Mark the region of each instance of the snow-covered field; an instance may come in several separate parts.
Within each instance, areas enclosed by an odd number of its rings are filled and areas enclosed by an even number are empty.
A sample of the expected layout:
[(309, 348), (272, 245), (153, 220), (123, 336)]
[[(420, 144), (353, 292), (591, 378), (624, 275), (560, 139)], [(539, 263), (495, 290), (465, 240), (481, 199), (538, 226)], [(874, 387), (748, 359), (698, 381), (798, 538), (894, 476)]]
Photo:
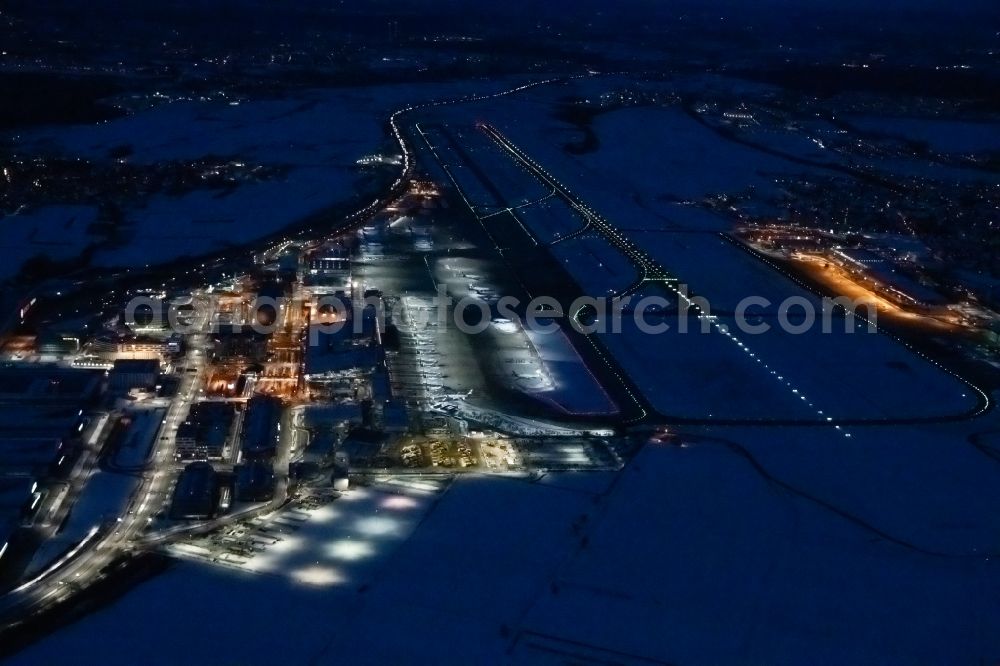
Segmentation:
[[(705, 230), (724, 230), (727, 226), (721, 218), (677, 204), (675, 199), (698, 199), (705, 195), (740, 191), (750, 185), (769, 189), (773, 175), (800, 172), (803, 166), (724, 139), (685, 114), (681, 108), (630, 108), (599, 115), (592, 124), (600, 143), (595, 151), (576, 155), (565, 152), (563, 145), (581, 140), (580, 130), (553, 117), (554, 102), (562, 96), (578, 95), (583, 99), (612, 84), (606, 77), (534, 89), (509, 98), (442, 109), (436, 116), (450, 128), (470, 129), (478, 121), (488, 121), (570, 188), (622, 229), (695, 228)], [(484, 150), (470, 155), (492, 169), (498, 155)]]
[(114, 147), (132, 146), (131, 162), (149, 165), (164, 161), (190, 160), (213, 156), (256, 164), (288, 167), (287, 176), (262, 183), (243, 183), (229, 194), (206, 190), (175, 197), (165, 195), (153, 197), (145, 206), (125, 210), (128, 244), (97, 253), (94, 262), (109, 266), (158, 264), (186, 254), (197, 255), (264, 236), (292, 223), (308, 213), (351, 198), (357, 173), (352, 162), (362, 155), (377, 150), (383, 138), (382, 119), (399, 99), (392, 90), (383, 97), (350, 91), (307, 91), (292, 99), (245, 102), (236, 106), (220, 102), (178, 101), (114, 121), (99, 124), (40, 129), (20, 135), (21, 149), (48, 150), (103, 162)]
[(572, 191), (586, 200), (620, 228), (637, 229), (700, 228), (706, 230), (725, 229), (724, 221), (707, 216), (678, 219), (672, 214), (678, 201), (697, 200), (708, 195), (739, 192), (752, 185), (762, 192), (771, 191), (775, 176), (797, 173), (809, 168), (725, 139), (686, 114), (681, 108), (630, 108), (599, 115), (591, 125), (599, 140), (597, 150), (573, 156), (565, 151), (554, 127), (568, 128), (565, 124), (544, 116), (537, 122), (527, 122), (527, 115), (539, 113), (533, 106), (517, 106), (514, 99), (497, 104), (494, 108), (469, 111), (487, 120), (557, 177)]
[(632, 232), (628, 235), (669, 271), (688, 287), (689, 292), (706, 298), (715, 312), (733, 312), (744, 298), (751, 297), (767, 298), (773, 305), (766, 307), (757, 305), (752, 311), (775, 313), (783, 300), (790, 297), (803, 298), (818, 305), (820, 299), (799, 286), (770, 266), (749, 254), (740, 247), (714, 233), (656, 232)]
[[(869, 333), (865, 323), (857, 319), (846, 325), (842, 317), (830, 320), (830, 333), (824, 333), (820, 323), (800, 335), (784, 332), (773, 320), (771, 330), (758, 335), (747, 335), (740, 337), (750, 349), (766, 361), (770, 369), (789, 379), (797, 389), (828, 416), (846, 419), (897, 419), (942, 417), (974, 410), (980, 398), (977, 391), (925, 358), (883, 334)], [(723, 321), (735, 331), (733, 322), (723, 317)]]
[(625, 256), (606, 242), (599, 234), (589, 232), (551, 246), (551, 251), (554, 256), (574, 278), (585, 294), (592, 296), (608, 296), (620, 292), (635, 282), (638, 277), (638, 273)]
[(4, 257), (3, 266), (0, 270), (0, 280), (7, 279), (17, 274), (27, 260), (40, 255), (55, 261), (67, 260), (76, 257), (91, 243), (98, 240), (88, 234), (88, 226), (96, 220), (97, 209), (89, 206), (73, 206), (51, 205), (13, 215), (0, 216), (0, 250)]
[(287, 580), (184, 562), (141, 586), (114, 605), (64, 629), (49, 640), (24, 651), (10, 661), (27, 664), (61, 662), (70, 652), (81, 663), (132, 664), (220, 663), (233, 664), (305, 663), (314, 654), (323, 650), (336, 628), (331, 624), (335, 610), (343, 612), (356, 605), (360, 599), (319, 586), (293, 585)]
[[(623, 312), (620, 334), (609, 328), (600, 339), (654, 408), (665, 415), (679, 418), (759, 420), (884, 420), (947, 417), (974, 410), (981, 397), (977, 390), (884, 334), (871, 332), (861, 319), (852, 320), (848, 329), (842, 317), (830, 317), (826, 333), (819, 314), (812, 326), (800, 333), (783, 329), (778, 317), (748, 318), (746, 325), (770, 327), (765, 332), (741, 331), (734, 317), (722, 316), (703, 334), (701, 319), (689, 318), (687, 333), (680, 330), (681, 322), (671, 314), (660, 320), (647, 313), (644, 319), (649, 329), (641, 330), (633, 314)], [(789, 325), (801, 325), (803, 320), (790, 318)], [(666, 323), (670, 330), (655, 331)]]
[[(635, 663), (645, 659), (674, 663), (974, 663), (995, 658), (1000, 651), (998, 635), (1000, 571), (993, 556), (998, 494), (987, 479), (995, 477), (996, 467), (981, 473), (985, 458), (925, 437), (916, 446), (879, 435), (877, 430), (845, 451), (816, 431), (786, 431), (780, 435), (752, 434), (759, 451), (800, 449), (794, 464), (814, 479), (837, 479), (837, 492), (812, 484), (784, 486), (783, 470), (756, 470), (739, 449), (706, 440), (686, 448), (648, 449), (617, 484), (586, 544), (559, 569), (558, 584), (538, 596), (523, 623), (530, 630), (519, 636), (513, 653), (524, 662), (548, 654), (553, 664), (575, 656)], [(927, 463), (937, 456), (962, 460), (930, 475)], [(920, 473), (905, 471), (911, 456), (922, 456)], [(852, 475), (866, 475), (863, 489), (852, 484)], [(923, 528), (919, 536), (909, 529), (908, 521)], [(739, 441), (739, 433), (719, 435)]]
[(540, 203), (517, 210), (516, 215), (521, 221), (541, 243), (549, 243), (578, 231), (585, 225), (583, 219), (569, 208), (562, 200), (552, 198)]
[(290, 225), (312, 213), (349, 198), (352, 194), (350, 166), (334, 167), (299, 167), (280, 180), (244, 184), (231, 193), (202, 190), (175, 197), (163, 195), (156, 196), (144, 207), (132, 209), (127, 216), (132, 225), (128, 245), (101, 250), (95, 259), (99, 263), (110, 266), (143, 266), (160, 264), (181, 256), (195, 256), (250, 242), (262, 236)]
[[(506, 158), (502, 150), (492, 142), (471, 122), (467, 121), (446, 127), (446, 132), (450, 138), (445, 141), (449, 146), (453, 139), (460, 147), (462, 151), (482, 169), (487, 180), (504, 195), (506, 205), (517, 206), (541, 199), (552, 192), (513, 162)], [(454, 157), (464, 162), (457, 153), (453, 153)]]
[(945, 119), (855, 115), (847, 118), (853, 126), (865, 131), (874, 132), (898, 138), (925, 143), (933, 150), (940, 153), (967, 154), (983, 153), (1000, 150), (1000, 125), (988, 122), (961, 121)]
[(676, 317), (668, 317), (663, 322), (650, 318), (650, 325), (669, 324), (670, 330), (655, 334), (639, 330), (633, 317), (626, 314), (622, 316), (621, 333), (608, 332), (600, 335), (601, 341), (646, 398), (657, 411), (670, 417), (725, 420), (736, 419), (757, 420), (780, 419), (817, 420), (816, 411), (800, 400), (783, 379), (779, 380), (727, 336), (714, 327), (702, 334), (698, 320), (690, 320), (688, 332), (681, 333)]
[(739, 133), (741, 137), (755, 144), (780, 153), (820, 164), (832, 164), (844, 161), (840, 155), (825, 148), (824, 138), (837, 138), (835, 132), (823, 126), (822, 121), (816, 121), (797, 131), (782, 128), (753, 126), (741, 129)]
[[(300, 540), (261, 554), (272, 566), (263, 575), (188, 561), (144, 584), (107, 609), (98, 612), (17, 656), (15, 663), (49, 662), (65, 652), (66, 641), (86, 647), (86, 662), (172, 664), (187, 658), (205, 662), (250, 664), (287, 663), (333, 663), (347, 659), (352, 663), (386, 663), (385, 659), (437, 655), (438, 663), (455, 663), (476, 656), (496, 661), (504, 646), (500, 625), (517, 617), (526, 599), (545, 582), (572, 539), (568, 528), (589, 503), (589, 493), (510, 479), (471, 477), (458, 481), (430, 511), (426, 499), (378, 492), (352, 499), (350, 494), (319, 511), (298, 531)], [(188, 598), (199, 602), (174, 614), (163, 612)], [(422, 514), (428, 512), (414, 533), (399, 547)]]
[(653, 204), (661, 197), (684, 199), (701, 197), (713, 193), (736, 191), (750, 185), (768, 187), (774, 174), (801, 169), (785, 161), (723, 139), (676, 107), (627, 109), (599, 116), (593, 127), (602, 141), (600, 147), (593, 155), (596, 164), (614, 163), (621, 166), (617, 171), (604, 171), (609, 186), (627, 191), (638, 191), (644, 194), (648, 204)]

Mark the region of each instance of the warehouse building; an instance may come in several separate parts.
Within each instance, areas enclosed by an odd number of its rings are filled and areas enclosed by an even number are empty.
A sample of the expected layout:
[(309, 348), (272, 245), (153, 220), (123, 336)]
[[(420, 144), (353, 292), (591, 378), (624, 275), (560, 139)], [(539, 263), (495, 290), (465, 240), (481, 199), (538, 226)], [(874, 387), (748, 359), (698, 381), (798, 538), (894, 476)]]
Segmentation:
[(80, 404), (88, 401), (96, 395), (100, 386), (100, 373), (88, 370), (70, 369), (53, 365), (38, 364), (27, 367), (14, 367), (0, 369), (0, 403), (53, 402)]
[(249, 400), (243, 425), (241, 441), (241, 452), (243, 460), (257, 460), (268, 459), (274, 456), (277, 446), (280, 429), (281, 403), (278, 399), (265, 396), (255, 396)]
[(174, 520), (195, 519), (206, 519), (214, 516), (218, 507), (219, 492), (217, 475), (212, 465), (206, 462), (195, 462), (186, 466), (180, 476), (175, 487), (169, 516)]
[(152, 390), (160, 373), (160, 361), (153, 359), (120, 359), (115, 361), (112, 369), (109, 374), (109, 386), (112, 391), (127, 392), (133, 390)]
[(269, 501), (274, 497), (275, 483), (275, 477), (273, 467), (269, 461), (254, 460), (238, 466), (235, 469), (236, 478), (235, 483), (235, 497), (237, 501), (246, 502), (258, 502)]
[(97, 395), (101, 386), (103, 373), (34, 363), (31, 367), (12, 367), (0, 369), (0, 491), (0, 557), (6, 554), (21, 527), (38, 508), (45, 493), (48, 479), (66, 471), (71, 466), (81, 433), (86, 426), (85, 409)]
[(236, 412), (236, 407), (232, 403), (218, 402), (200, 402), (192, 405), (188, 417), (178, 428), (176, 438), (176, 454), (182, 459), (191, 459), (206, 460), (222, 458), (226, 443), (229, 439)]

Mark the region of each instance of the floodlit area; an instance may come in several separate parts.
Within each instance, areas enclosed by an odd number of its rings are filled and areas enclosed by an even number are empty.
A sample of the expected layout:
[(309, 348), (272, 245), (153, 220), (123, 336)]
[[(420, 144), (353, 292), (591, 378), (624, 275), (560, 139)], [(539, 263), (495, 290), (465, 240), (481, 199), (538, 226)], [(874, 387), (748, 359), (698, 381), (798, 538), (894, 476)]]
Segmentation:
[(526, 391), (557, 405), (566, 412), (582, 415), (610, 415), (617, 412), (617, 407), (574, 347), (564, 331), (557, 329), (544, 332), (533, 330), (529, 326), (525, 333), (538, 359), (538, 363), (548, 380), (543, 384), (530, 386)]
[(371, 581), (372, 577), (389, 562), (396, 548), (408, 538), (430, 506), (439, 488), (433, 483), (406, 484), (402, 483), (357, 487), (342, 493), (326, 490), (304, 494), (293, 506), (262, 518), (236, 523), (206, 537), (179, 542), (168, 549), (169, 553), (179, 558), (256, 574), (284, 578), (291, 584), (352, 589)]

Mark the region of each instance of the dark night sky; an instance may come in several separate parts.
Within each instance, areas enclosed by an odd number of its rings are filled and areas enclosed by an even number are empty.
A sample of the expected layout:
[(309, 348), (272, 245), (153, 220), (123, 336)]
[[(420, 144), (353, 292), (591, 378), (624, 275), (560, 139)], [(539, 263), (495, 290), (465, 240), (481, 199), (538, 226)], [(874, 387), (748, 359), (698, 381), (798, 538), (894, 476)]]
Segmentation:
[(905, 42), (970, 43), (991, 48), (1000, 40), (1000, 12), (996, 8), (998, 0), (612, 0), (488, 0), (303, 0), (281, 4), (270, 0), (162, 0), (153, 4), (140, 0), (48, 0), (45, 4), (24, 0), (6, 0), (6, 9), (67, 30), (82, 24), (111, 28), (129, 21), (149, 27), (224, 33), (237, 40), (255, 33), (300, 33), (304, 30), (359, 32), (366, 28), (377, 31), (387, 18), (403, 18), (411, 35), (432, 32), (479, 34), (538, 34), (543, 31), (578, 38), (630, 38), (634, 34), (668, 32), (679, 27), (702, 32), (717, 39), (739, 39), (751, 33), (761, 44), (780, 42), (822, 45), (821, 37), (837, 37), (875, 48), (895, 36)]
[[(163, 0), (154, 4), (139, 0), (90, 0), (86, 5), (91, 9), (104, 8), (117, 11), (155, 11), (167, 7), (182, 8), (187, 11), (205, 11), (237, 9), (288, 12), (323, 10), (359, 12), (416, 9), (432, 12), (446, 9), (460, 13), (502, 13), (526, 16), (549, 15), (571, 16), (594, 12), (632, 14), (637, 16), (675, 13), (679, 11), (699, 10), (748, 15), (769, 13), (779, 9), (797, 12), (818, 10), (823, 12), (879, 14), (922, 13), (928, 12), (941, 15), (975, 13), (998, 14), (996, 0), (841, 0), (550, 0), (546, 3), (535, 0), (506, 0), (502, 2), (459, 0), (301, 0), (296, 2), (276, 4), (271, 0), (217, 0), (209, 2), (193, 0)], [(50, 8), (60, 6), (75, 7), (80, 5), (74, 0), (51, 0), (44, 4)], [(10, 0), (8, 7), (25, 7), (35, 4), (24, 0)]]

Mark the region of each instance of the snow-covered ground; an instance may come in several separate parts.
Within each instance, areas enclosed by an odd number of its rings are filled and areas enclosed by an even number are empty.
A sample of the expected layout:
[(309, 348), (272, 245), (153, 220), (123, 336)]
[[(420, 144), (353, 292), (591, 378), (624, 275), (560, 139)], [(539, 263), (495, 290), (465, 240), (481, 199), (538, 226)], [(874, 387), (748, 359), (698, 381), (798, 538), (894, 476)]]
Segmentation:
[(1000, 127), (997, 123), (928, 118), (856, 115), (848, 117), (848, 121), (854, 126), (864, 131), (875, 132), (898, 138), (925, 143), (934, 151), (947, 154), (974, 154), (1000, 150)]
[[(972, 411), (982, 398), (978, 391), (923, 356), (881, 333), (869, 331), (868, 324), (858, 318), (846, 323), (841, 315), (828, 318), (826, 330), (819, 312), (813, 324), (801, 332), (782, 326), (781, 320), (773, 315), (742, 320), (748, 330), (743, 332), (733, 316), (718, 316), (703, 334), (705, 322), (693, 316), (686, 321), (687, 331), (681, 330), (682, 321), (671, 314), (659, 320), (654, 315), (624, 312), (619, 333), (609, 326), (599, 338), (654, 408), (665, 415), (682, 418), (760, 420), (804, 420), (845, 419), (884, 420), (947, 417)], [(805, 324), (801, 318), (789, 317), (787, 324), (794, 327)]]
[[(774, 174), (800, 170), (799, 166), (724, 139), (689, 116), (679, 107), (627, 109), (599, 116), (593, 126), (602, 144), (593, 156), (597, 164), (616, 163), (620, 169), (603, 172), (611, 188), (644, 193), (648, 204), (654, 204), (659, 196), (682, 199), (697, 198), (714, 193), (737, 191), (750, 185), (767, 188)], [(591, 161), (585, 156), (582, 161)]]
[(550, 247), (553, 255), (574, 278), (585, 294), (596, 297), (613, 295), (619, 293), (634, 283), (638, 277), (638, 273), (625, 256), (613, 247), (596, 232), (589, 232), (561, 242)]
[(601, 341), (654, 409), (669, 417), (730, 420), (735, 419), (763, 420), (774, 419), (816, 420), (816, 412), (801, 400), (784, 381), (772, 375), (770, 371), (715, 327), (702, 334), (699, 320), (691, 319), (687, 333), (680, 332), (677, 317), (666, 317), (664, 322), (649, 318), (649, 325), (669, 324), (670, 330), (654, 334), (641, 330), (633, 317), (625, 313), (622, 318), (620, 332), (609, 331), (600, 335)]
[(280, 180), (244, 184), (231, 192), (201, 190), (175, 197), (163, 195), (153, 197), (145, 207), (131, 209), (127, 217), (132, 226), (128, 245), (100, 250), (95, 262), (109, 266), (144, 266), (160, 264), (181, 256), (195, 256), (249, 242), (290, 225), (312, 213), (349, 198), (352, 193), (350, 166), (340, 166), (295, 168)]
[(45, 256), (54, 261), (70, 260), (77, 256), (90, 244), (99, 240), (88, 233), (88, 228), (97, 218), (97, 209), (89, 206), (50, 205), (12, 215), (0, 215), (0, 251), (4, 256), (3, 266), (0, 270), (0, 280), (11, 278), (18, 273), (26, 261), (37, 256)]
[[(860, 320), (847, 322), (838, 317), (831, 319), (828, 334), (819, 323), (800, 335), (783, 331), (773, 320), (771, 330), (758, 335), (747, 335), (740, 337), (749, 349), (760, 356), (777, 375), (783, 376), (827, 416), (845, 419), (897, 419), (942, 417), (973, 411), (981, 398), (977, 391), (929, 360), (883, 334), (869, 333), (867, 324)], [(722, 318), (731, 330), (737, 330), (731, 320)]]
[(688, 288), (689, 292), (706, 298), (715, 312), (733, 312), (744, 298), (754, 296), (768, 299), (773, 305), (767, 307), (756, 306), (753, 311), (775, 313), (783, 300), (790, 297), (803, 298), (818, 305), (820, 299), (804, 289), (776, 270), (748, 253), (740, 247), (714, 233), (656, 232), (631, 231), (629, 236)]
[(884, 158), (880, 159), (871, 159), (869, 163), (871, 167), (900, 177), (946, 181), (971, 184), (996, 181), (995, 174), (985, 170), (946, 165), (937, 162), (925, 161), (902, 158)]
[(804, 127), (798, 131), (780, 127), (749, 126), (740, 130), (739, 135), (752, 143), (783, 154), (822, 164), (832, 164), (844, 161), (838, 153), (828, 150), (824, 138), (837, 138), (836, 134), (821, 125), (821, 121), (810, 123), (813, 127), (820, 125), (815, 129), (808, 130)]
[(144, 164), (218, 156), (243, 162), (288, 167), (288, 175), (269, 182), (242, 184), (230, 193), (206, 190), (179, 196), (155, 196), (144, 206), (125, 210), (128, 244), (99, 252), (93, 261), (101, 266), (160, 264), (182, 255), (205, 253), (272, 233), (313, 211), (351, 198), (357, 173), (353, 163), (359, 156), (377, 149), (384, 137), (381, 122), (399, 100), (393, 89), (384, 96), (349, 91), (304, 91), (293, 99), (252, 101), (233, 106), (222, 102), (179, 101), (106, 123), (41, 129), (21, 134), (19, 143), (23, 150), (49, 150), (99, 161), (108, 159), (109, 150), (124, 145), (132, 146), (131, 162)]
[(280, 661), (287, 663), (306, 663), (313, 654), (323, 650), (334, 630), (330, 623), (334, 612), (356, 606), (359, 599), (326, 587), (290, 583), (286, 578), (264, 576), (184, 562), (139, 587), (119, 602), (66, 629), (52, 638), (16, 656), (12, 662), (31, 663), (63, 661), (70, 652), (82, 663), (132, 664), (139, 660), (146, 664), (211, 663), (268, 664)]
[(470, 109), (468, 114), (488, 121), (552, 173), (576, 194), (581, 196), (621, 228), (660, 229), (675, 227), (720, 230), (726, 226), (723, 220), (708, 216), (680, 220), (671, 215), (677, 201), (698, 200), (708, 195), (741, 192), (751, 185), (761, 192), (772, 191), (775, 176), (799, 173), (810, 168), (726, 139), (688, 115), (679, 107), (645, 107), (622, 109), (597, 116), (591, 125), (599, 143), (594, 151), (573, 155), (564, 151), (561, 137), (572, 131), (579, 140), (579, 131), (552, 118), (539, 117), (535, 107), (510, 98), (488, 108)]
[(516, 215), (538, 240), (543, 243), (548, 243), (571, 234), (580, 230), (584, 225), (583, 219), (569, 208), (561, 199), (551, 198), (543, 202), (517, 210)]
[[(986, 459), (924, 440), (916, 448), (875, 433), (845, 451), (816, 432), (785, 432), (778, 436), (752, 435), (759, 451), (799, 449), (794, 466), (811, 472), (809, 479), (838, 479), (839, 494), (813, 484), (783, 486), (783, 470), (757, 470), (739, 449), (706, 440), (685, 448), (647, 449), (617, 484), (586, 544), (558, 570), (558, 584), (538, 595), (523, 624), (529, 629), (516, 640), (513, 654), (521, 661), (535, 661), (548, 654), (553, 664), (573, 656), (637, 663), (644, 658), (671, 663), (975, 663), (1000, 654), (998, 587), (1000, 572), (994, 559), (997, 494), (985, 477), (995, 478), (996, 468), (979, 472)], [(936, 474), (911, 474), (900, 460), (929, 455), (962, 459)], [(870, 475), (861, 488), (852, 484), (853, 475)], [(907, 521), (924, 528), (919, 537), (908, 529)], [(961, 482), (949, 476), (960, 468)]]

